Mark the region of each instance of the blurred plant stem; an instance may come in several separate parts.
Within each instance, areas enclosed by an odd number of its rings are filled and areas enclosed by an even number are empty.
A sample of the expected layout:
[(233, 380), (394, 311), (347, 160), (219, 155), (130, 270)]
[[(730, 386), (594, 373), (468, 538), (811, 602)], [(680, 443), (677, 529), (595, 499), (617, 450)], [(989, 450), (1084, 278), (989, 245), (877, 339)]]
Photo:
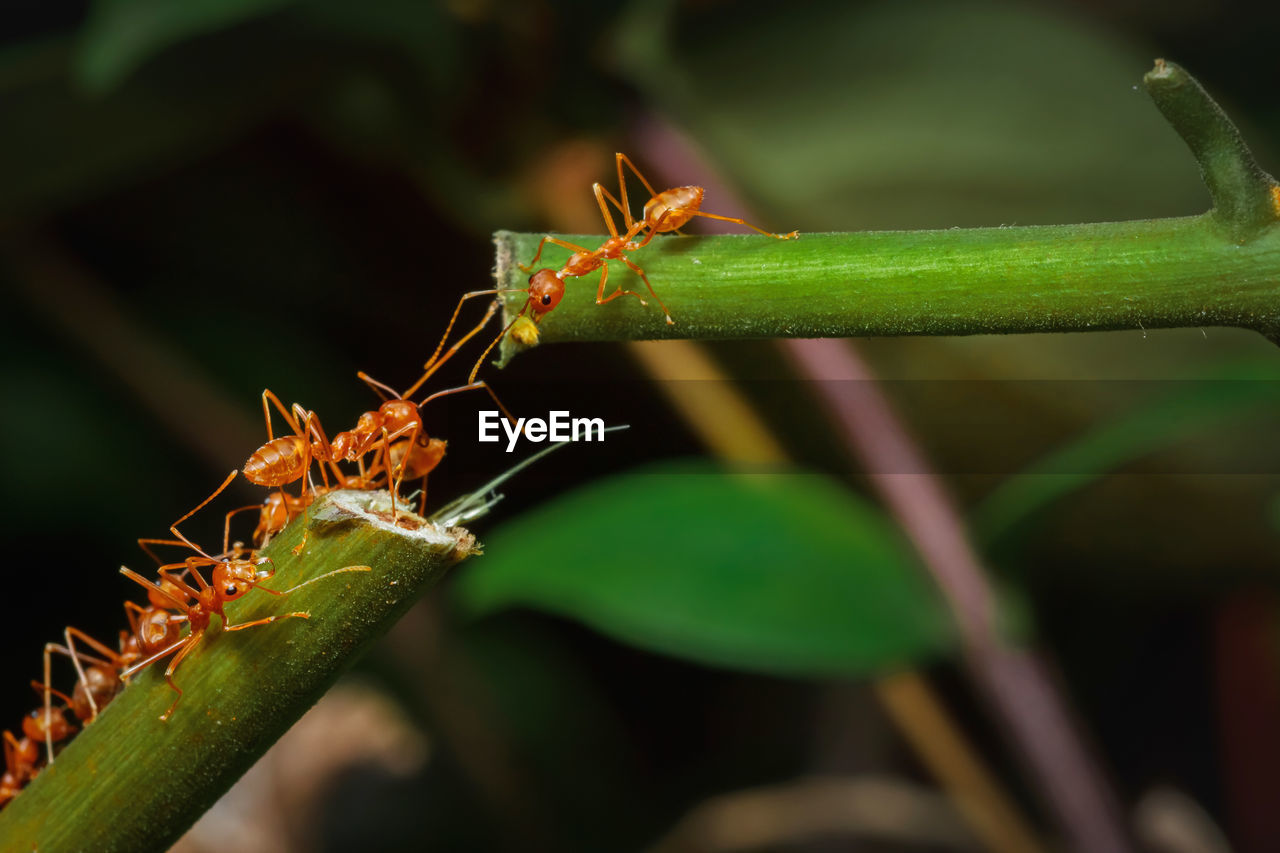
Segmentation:
[(1072, 849), (1100, 853), (1122, 853), (1130, 849), (1113, 794), (1076, 729), (1067, 705), (1041, 662), (1030, 651), (1013, 647), (1002, 637), (996, 623), (996, 597), (980, 559), (968, 539), (958, 512), (868, 370), (849, 345), (838, 341), (785, 341), (784, 349), (819, 396), (878, 493), (911, 540), (949, 604), (958, 624), (964, 658), (972, 678), (1003, 727), (1034, 788)]
[[(308, 619), (288, 619), (226, 636), (218, 619), (175, 674), (183, 696), (169, 722), (157, 719), (175, 697), (163, 679), (163, 662), (145, 669), (0, 815), (0, 850), (53, 853), (94, 850), (164, 851), (296, 721), (358, 656), (455, 563), (476, 551), (474, 537), (460, 528), (438, 529), (429, 524), (411, 532), (389, 525), (390, 509), (371, 504), (387, 496), (378, 492), (338, 492), (310, 507), (310, 524), (293, 523), (261, 553), (274, 559), (277, 575), (267, 586), (282, 591), (329, 571), (355, 564), (371, 565), (371, 572), (351, 572), (324, 579), (282, 598), (253, 592), (228, 606), (228, 618), (235, 624), (292, 611), (308, 611)], [(306, 544), (299, 557), (291, 548)]]
[(12, 271), (9, 281), (56, 333), (61, 334), (91, 357), (95, 365), (107, 369), (174, 438), (202, 457), (214, 471), (222, 469), (228, 459), (242, 458), (245, 448), (255, 446), (263, 436), (261, 420), (248, 415), (241, 405), (223, 393), (205, 369), (140, 321), (91, 268), (78, 261), (44, 230), (26, 230), (4, 234), (0, 247)]
[[(937, 779), (973, 833), (988, 849), (1002, 853), (1036, 853), (1044, 849), (996, 778), (984, 764), (920, 673), (904, 671), (874, 681), (875, 691), (883, 709), (923, 763)], [(671, 403), (718, 457), (729, 463), (753, 466), (786, 463), (789, 457), (762, 419), (722, 372), (696, 344), (673, 342), (660, 345), (632, 344), (631, 352), (653, 377), (663, 380), (659, 385)], [(685, 830), (675, 829), (672, 836), (684, 839)]]
[[(739, 234), (657, 239), (636, 256), (676, 321), (669, 326), (657, 306), (619, 298), (606, 309), (595, 305), (594, 274), (568, 286), (563, 301), (539, 326), (541, 342), (685, 338), (702, 339), (976, 334), (1219, 326), (1247, 327), (1278, 341), (1280, 333), (1280, 184), (1259, 168), (1231, 122), (1194, 79), (1176, 65), (1159, 60), (1144, 81), (1153, 99), (1196, 156), (1214, 205), (1201, 216), (1112, 223), (839, 234), (803, 234), (793, 242)], [(528, 285), (519, 263), (534, 257), (541, 234), (496, 233), (498, 287), (516, 291)], [(643, 283), (619, 265), (607, 286), (646, 292)], [(526, 294), (514, 292), (505, 295), (508, 320), (525, 306)], [(568, 236), (567, 241), (592, 249), (604, 241), (602, 236)], [(549, 247), (543, 258), (553, 268), (564, 262), (565, 250)], [(503, 360), (521, 347), (509, 339), (503, 342)]]

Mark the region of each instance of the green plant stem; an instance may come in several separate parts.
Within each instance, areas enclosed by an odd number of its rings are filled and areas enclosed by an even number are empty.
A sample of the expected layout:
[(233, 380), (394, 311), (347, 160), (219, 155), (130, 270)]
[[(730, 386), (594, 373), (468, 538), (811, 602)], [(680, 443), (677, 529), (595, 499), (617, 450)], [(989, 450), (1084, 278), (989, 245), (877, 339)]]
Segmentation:
[[(370, 643), (386, 631), (450, 566), (476, 551), (473, 536), (459, 528), (441, 530), (429, 525), (411, 534), (359, 512), (372, 501), (385, 500), (385, 493), (345, 492), (329, 496), (312, 507), (305, 549), (299, 557), (290, 552), (303, 538), (303, 524), (293, 523), (262, 552), (273, 558), (278, 574), (264, 586), (281, 590), (347, 565), (370, 565), (373, 571), (338, 574), (279, 598), (256, 590), (226, 607), (233, 624), (292, 611), (310, 611), (310, 619), (287, 619), (233, 633), (224, 632), (218, 619), (174, 677), (185, 692), (170, 722), (158, 720), (175, 696), (163, 679), (163, 663), (142, 671), (0, 815), (0, 850), (49, 853), (81, 851), (164, 851), (307, 710)], [(135, 599), (142, 590), (127, 590)]]
[[(564, 301), (540, 323), (541, 342), (682, 338), (833, 337), (924, 334), (943, 335), (1238, 325), (1270, 333), (1280, 322), (1280, 229), (1274, 228), (1242, 247), (1223, 238), (1207, 216), (1105, 224), (807, 235), (786, 243), (752, 235), (658, 238), (637, 257), (676, 322), (668, 326), (657, 306), (625, 297), (597, 307), (594, 278), (568, 279)], [(497, 233), (500, 287), (520, 287), (527, 276), (512, 261), (531, 258), (542, 235)], [(615, 268), (607, 284), (643, 290), (643, 282)], [(507, 295), (507, 311), (519, 311), (526, 297)], [(584, 245), (599, 244), (601, 236), (574, 236), (566, 239)], [(564, 258), (546, 251), (549, 266)]]
[[(603, 306), (595, 305), (598, 274), (566, 280), (566, 296), (540, 323), (540, 342), (697, 338), (824, 337), (1054, 332), (1218, 326), (1244, 326), (1277, 340), (1280, 325), (1280, 186), (1258, 167), (1233, 124), (1192, 77), (1173, 63), (1159, 61), (1143, 80), (1155, 102), (1198, 160), (1215, 206), (1195, 217), (1075, 225), (802, 235), (794, 242), (753, 235), (681, 237), (663, 235), (633, 254), (676, 321), (669, 326), (641, 280), (620, 264), (611, 263), (606, 295), (621, 287), (644, 294), (650, 305), (624, 295)], [(532, 258), (543, 234), (496, 233), (498, 288), (527, 288), (527, 274), (518, 266)], [(559, 269), (569, 252), (549, 244), (541, 265)], [(508, 321), (525, 305), (526, 295), (516, 292), (504, 295)], [(595, 249), (604, 236), (567, 236), (568, 242)], [(522, 347), (509, 336), (503, 343), (503, 361)]]

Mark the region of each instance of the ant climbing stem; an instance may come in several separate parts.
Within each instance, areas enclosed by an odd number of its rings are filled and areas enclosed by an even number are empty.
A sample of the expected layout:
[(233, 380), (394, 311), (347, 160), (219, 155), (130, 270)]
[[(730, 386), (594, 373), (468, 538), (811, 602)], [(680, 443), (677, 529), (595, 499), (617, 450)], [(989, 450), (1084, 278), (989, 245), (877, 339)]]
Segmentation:
[[(162, 584), (149, 580), (124, 566), (120, 570), (122, 574), (146, 588), (149, 596), (157, 596), (168, 602), (167, 606), (190, 625), (189, 633), (131, 665), (119, 673), (120, 680), (126, 680), (138, 671), (161, 659), (174, 655), (164, 672), (167, 683), (178, 695), (160, 719), (167, 722), (184, 694), (174, 680), (174, 674), (185, 659), (202, 640), (215, 613), (221, 617), (225, 631), (237, 631), (289, 618), (310, 618), (310, 611), (298, 611), (270, 616), (232, 625), (225, 612), (225, 605), (243, 596), (255, 588), (275, 596), (285, 596), (322, 579), (342, 573), (372, 571), (370, 566), (348, 566), (330, 571), (284, 590), (275, 590), (259, 585), (275, 575), (274, 564), (266, 557), (249, 560), (214, 560), (192, 545), (202, 557), (190, 557), (184, 562), (161, 567), (159, 573)], [(196, 583), (194, 588), (175, 573), (179, 568), (185, 570)], [(211, 578), (207, 582), (198, 568), (201, 564), (212, 567)], [(259, 569), (263, 564), (271, 564), (271, 569)]]
[[(531, 295), (537, 279), (545, 289), (549, 275), (562, 281), (567, 277), (580, 277), (598, 269), (601, 273), (596, 299), (596, 304), (604, 304), (622, 295), (632, 295), (645, 305), (640, 294), (620, 287), (606, 298), (605, 292), (608, 275), (608, 260), (619, 260), (641, 278), (652, 297), (662, 309), (669, 325), (674, 323), (672, 316), (656, 293), (645, 272), (627, 256), (644, 248), (659, 233), (677, 232), (695, 216), (739, 224), (775, 239), (785, 240), (798, 238), (798, 231), (780, 234), (764, 230), (740, 218), (701, 211), (705, 189), (697, 186), (683, 186), (657, 192), (626, 154), (618, 152), (615, 157), (620, 199), (614, 196), (598, 182), (593, 184), (593, 192), (610, 236), (594, 251), (550, 235), (543, 237), (530, 264), (519, 266), (524, 272), (532, 272), (548, 242), (574, 252), (560, 270), (542, 269), (532, 273), (529, 281)], [(635, 220), (631, 214), (624, 167), (638, 178), (651, 196), (644, 204), (641, 218)], [(624, 229), (620, 234), (609, 204), (623, 214)], [(648, 232), (637, 242), (636, 238), (643, 232)]]
[[(360, 371), (358, 375), (383, 401), (377, 410), (368, 412), (361, 416), (353, 430), (335, 435), (333, 442), (335, 454), (344, 458), (359, 456), (378, 448), (385, 469), (392, 500), (393, 517), (398, 518), (397, 498), (400, 486), (406, 478), (422, 478), (420, 509), (425, 510), (427, 475), (442, 461), (445, 451), (445, 441), (427, 437), (420, 409), (431, 401), (460, 392), (483, 389), (511, 422), (516, 422), (494, 391), (482, 380), (432, 393), (417, 404), (406, 398), (409, 392), (402, 393)], [(437, 361), (426, 368), (428, 376), (441, 362)], [(418, 380), (409, 391), (420, 388), (424, 380)], [(469, 336), (479, 331), (480, 325)], [(398, 453), (399, 460), (392, 458)], [(494, 309), (485, 318), (491, 317)]]
[[(264, 389), (262, 396), (264, 419), (268, 436), (268, 441), (250, 456), (244, 467), (245, 476), (253, 483), (269, 487), (280, 487), (284, 502), (283, 487), (296, 480), (303, 480), (298, 499), (305, 502), (307, 489), (315, 490), (308, 479), (312, 460), (321, 461), (321, 475), (325, 489), (329, 489), (329, 476), (323, 463), (330, 464), (340, 483), (343, 476), (332, 458), (332, 449), (315, 412), (306, 410), (296, 402), (291, 413), (270, 389)], [(270, 412), (270, 405), (275, 406), (292, 430), (292, 435), (275, 437)]]

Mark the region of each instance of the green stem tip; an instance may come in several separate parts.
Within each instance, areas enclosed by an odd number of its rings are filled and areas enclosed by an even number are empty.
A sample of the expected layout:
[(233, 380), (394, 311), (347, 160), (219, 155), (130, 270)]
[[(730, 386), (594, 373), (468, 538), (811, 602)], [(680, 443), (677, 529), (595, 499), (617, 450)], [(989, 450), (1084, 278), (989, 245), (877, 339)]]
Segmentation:
[[(532, 343), (670, 338), (712, 339), (1055, 332), (1219, 326), (1246, 327), (1275, 339), (1280, 335), (1280, 196), (1280, 185), (1258, 166), (1233, 123), (1190, 75), (1174, 64), (1159, 59), (1143, 81), (1159, 109), (1188, 144), (1200, 167), (1213, 201), (1212, 211), (1198, 217), (1071, 225), (803, 235), (796, 241), (780, 241), (753, 235), (676, 237), (663, 234), (630, 259), (642, 266), (676, 322), (668, 326), (656, 303), (624, 296), (604, 305), (594, 304), (599, 273), (566, 280), (566, 296), (532, 333), (528, 326), (502, 340), (500, 365)], [(496, 287), (518, 291), (529, 286), (519, 263), (533, 257), (542, 234), (496, 233)], [(607, 291), (621, 288), (647, 295), (644, 284), (621, 264), (611, 264)], [(526, 303), (526, 293), (512, 292), (504, 297), (507, 323)], [(569, 252), (549, 245), (543, 257), (546, 267), (559, 268)], [(569, 235), (566, 241), (586, 247), (602, 245), (603, 235)]]

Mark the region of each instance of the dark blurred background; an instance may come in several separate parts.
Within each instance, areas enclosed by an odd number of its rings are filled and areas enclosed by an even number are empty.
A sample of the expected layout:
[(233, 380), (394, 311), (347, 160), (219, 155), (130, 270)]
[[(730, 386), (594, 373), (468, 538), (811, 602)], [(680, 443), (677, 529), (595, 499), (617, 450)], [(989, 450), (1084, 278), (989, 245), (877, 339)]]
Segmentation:
[[(602, 232), (589, 183), (612, 181), (613, 151), (627, 151), (660, 187), (699, 182), (746, 206), (765, 228), (817, 231), (1043, 224), (1197, 214), (1208, 205), (1193, 161), (1138, 85), (1156, 55), (1179, 61), (1222, 101), (1269, 172), (1280, 170), (1274, 7), (1224, 3), (760, 3), (257, 0), (23, 2), (6, 3), (0, 59), (0, 368), (8, 604), (0, 633), (9, 675), (0, 711), (13, 724), (33, 703), (41, 647), (68, 623), (108, 638), (123, 624), (121, 564), (147, 565), (134, 539), (159, 536), (264, 440), (258, 397), (265, 387), (317, 410), (332, 434), (376, 403), (356, 370), (403, 388), (415, 380), (461, 293), (490, 286), (493, 230)], [(910, 429), (975, 523), (1001, 524), (986, 499), (1053, 450), (1102, 430), (1100, 445), (1052, 470), (1080, 481), (983, 545), (996, 580), (1017, 604), (1022, 637), (1044, 651), (1126, 810), (1157, 788), (1183, 793), (1243, 851), (1280, 848), (1280, 817), (1265, 802), (1280, 788), (1276, 624), (1276, 349), (1252, 332), (1212, 328), (1088, 335), (860, 342)], [(332, 777), (345, 805), (299, 821), (295, 849), (645, 849), (709, 795), (819, 773), (869, 773), (933, 785), (866, 694), (863, 676), (833, 682), (707, 666), (637, 648), (569, 620), (524, 609), (466, 622), (441, 594), (360, 673), (391, 692), (433, 749), (407, 783), (371, 766)], [(584, 345), (535, 350), (485, 375), (513, 411), (538, 413), (555, 401), (634, 428), (607, 452), (570, 447), (507, 486), (505, 503), (476, 527), (481, 537), (575, 486), (656, 460), (703, 454), (701, 442), (622, 346)], [(861, 492), (845, 450), (767, 342), (712, 346), (802, 466), (829, 471)], [(459, 394), (431, 414), (451, 453), (430, 481), (433, 506), (498, 474), (512, 457), (470, 439), (479, 399)], [(970, 737), (1037, 826), (1049, 825), (952, 657), (920, 659)], [(476, 689), (493, 708), (460, 741), (443, 693)], [(497, 743), (518, 770), (494, 787), (475, 783), (474, 758)], [(222, 513), (210, 510), (187, 529), (213, 548)], [(224, 508), (260, 500), (260, 492), (238, 481)], [(857, 849), (921, 849), (891, 837), (859, 841)], [(771, 849), (853, 849), (843, 838)], [(549, 523), (575, 537), (574, 516)], [(475, 355), (447, 376), (460, 383)]]

